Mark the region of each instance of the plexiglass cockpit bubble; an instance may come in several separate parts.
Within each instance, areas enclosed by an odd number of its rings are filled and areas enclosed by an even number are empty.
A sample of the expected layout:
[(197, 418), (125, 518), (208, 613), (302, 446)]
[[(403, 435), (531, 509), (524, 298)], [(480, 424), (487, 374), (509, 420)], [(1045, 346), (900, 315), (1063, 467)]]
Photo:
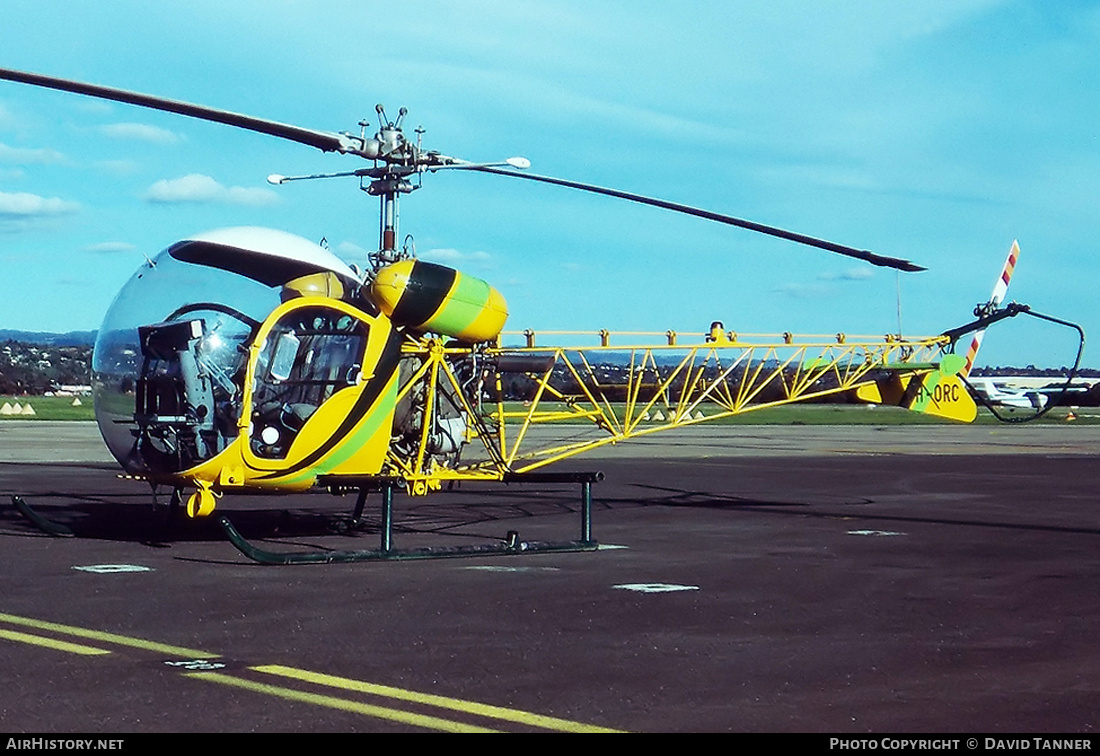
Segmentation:
[[(177, 470), (186, 460), (208, 458), (235, 436), (239, 410), (241, 373), (245, 366), (247, 345), (257, 326), (279, 302), (279, 290), (227, 271), (181, 262), (165, 251), (135, 273), (113, 302), (97, 335), (93, 361), (93, 383), (96, 418), (110, 451), (129, 472), (148, 472), (149, 462), (137, 453), (137, 423), (134, 416), (144, 410), (166, 410), (165, 416), (186, 416), (188, 397), (176, 387), (189, 370), (208, 377), (200, 391), (209, 391), (209, 402), (199, 401), (197, 412), (206, 412), (202, 425), (213, 432), (185, 442), (203, 445), (192, 450), (177, 448), (182, 439), (162, 438), (162, 453), (175, 457)], [(173, 334), (166, 324), (175, 324), (184, 343), (155, 343), (144, 354), (139, 330), (165, 324), (163, 342)], [(194, 366), (181, 366), (177, 346), (182, 348)], [(143, 384), (146, 407), (138, 407), (139, 382)], [(153, 386), (159, 377), (163, 386)], [(174, 398), (176, 407), (168, 407)]]
[(93, 388), (97, 422), (110, 451), (130, 473), (172, 473), (185, 470), (217, 454), (237, 437), (249, 346), (266, 316), (280, 304), (284, 283), (323, 269), (353, 281), (355, 271), (320, 247), (299, 237), (263, 229), (227, 229), (175, 244), (141, 267), (116, 296), (98, 333), (93, 359)]

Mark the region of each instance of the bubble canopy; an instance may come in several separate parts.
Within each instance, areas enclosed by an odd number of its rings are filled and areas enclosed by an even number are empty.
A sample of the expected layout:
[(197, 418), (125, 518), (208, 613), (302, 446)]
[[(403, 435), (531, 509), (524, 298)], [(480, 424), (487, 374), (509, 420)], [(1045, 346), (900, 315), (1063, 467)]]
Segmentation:
[[(282, 286), (295, 278), (328, 271), (353, 284), (360, 279), (355, 271), (329, 251), (302, 237), (267, 228), (239, 227), (206, 232), (173, 244), (137, 270), (118, 294), (106, 314), (98, 334), (93, 356), (93, 383), (96, 417), (102, 434), (112, 454), (130, 472), (145, 472), (146, 464), (134, 453), (138, 383), (145, 358), (139, 330), (158, 324), (196, 322), (195, 359), (223, 402), (233, 402), (234, 378), (245, 364), (245, 348), (266, 316), (279, 304)], [(226, 428), (225, 433), (235, 433), (235, 428)]]

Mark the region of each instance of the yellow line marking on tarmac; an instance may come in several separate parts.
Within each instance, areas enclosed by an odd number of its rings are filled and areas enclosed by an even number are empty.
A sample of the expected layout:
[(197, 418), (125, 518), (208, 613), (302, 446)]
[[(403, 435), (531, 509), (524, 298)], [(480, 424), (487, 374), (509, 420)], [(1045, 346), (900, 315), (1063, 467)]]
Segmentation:
[(568, 732), (619, 732), (611, 729), (532, 713), (432, 694), (421, 693), (394, 687), (297, 669), (280, 665), (265, 665), (252, 667), (254, 671), (281, 676), (327, 686), (464, 712), (480, 716), (544, 728)]
[(198, 650), (181, 647), (105, 632), (2, 613), (0, 613), (0, 622), (25, 626), (58, 633), (166, 654), (194, 658), (217, 658), (221, 655)]
[[(619, 732), (612, 729), (496, 706), (404, 689), (278, 665), (250, 666), (250, 670), (323, 686), (460, 712), (477, 716), (546, 729), (569, 732)], [(430, 729), (451, 732), (498, 732), (493, 729), (398, 709), (367, 704), (352, 700), (252, 681), (219, 672), (191, 671), (186, 676), (215, 682), (285, 699), (313, 704)], [(112, 633), (3, 613), (0, 613), (0, 622), (188, 659), (217, 659), (222, 655)], [(108, 655), (110, 650), (38, 635), (0, 628), (0, 638), (83, 655)]]
[(15, 631), (0, 629), (0, 638), (35, 645), (82, 655), (109, 655), (112, 651), (93, 647)]
[(333, 696), (326, 696), (247, 680), (216, 672), (190, 672), (186, 676), (219, 683), (294, 701), (299, 701), (431, 729), (449, 732), (477, 732), (482, 733), (499, 731), (444, 719), (391, 708), (370, 705)]

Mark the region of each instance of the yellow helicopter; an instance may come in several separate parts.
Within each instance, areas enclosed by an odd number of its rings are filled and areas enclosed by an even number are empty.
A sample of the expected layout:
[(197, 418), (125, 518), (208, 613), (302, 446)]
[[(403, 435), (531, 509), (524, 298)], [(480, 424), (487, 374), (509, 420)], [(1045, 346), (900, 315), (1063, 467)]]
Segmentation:
[[(2, 68), (0, 79), (117, 101), (229, 125), (364, 159), (370, 165), (342, 173), (268, 177), (271, 183), (350, 176), (380, 201), (380, 240), (366, 273), (355, 269), (318, 244), (282, 231), (247, 226), (190, 235), (146, 262), (123, 287), (106, 315), (93, 352), (95, 416), (107, 446), (129, 475), (170, 488), (191, 518), (211, 515), (221, 495), (247, 491), (296, 492), (320, 486), (336, 491), (359, 491), (353, 520), (359, 521), (367, 492), (383, 494), (382, 544), (380, 550), (279, 555), (253, 548), (222, 520), (234, 544), (259, 561), (331, 561), (437, 555), (392, 548), (392, 491), (423, 495), (453, 481), (570, 482), (582, 485), (582, 537), (562, 544), (521, 543), (513, 533), (502, 546), (472, 552), (595, 548), (590, 519), (592, 473), (556, 473), (543, 468), (599, 446), (773, 406), (843, 393), (965, 422), (975, 419), (976, 405), (964, 384), (971, 360), (952, 353), (958, 339), (1029, 308), (992, 301), (966, 326), (932, 337), (751, 335), (727, 330), (720, 321), (696, 333), (621, 334), (507, 333), (505, 297), (488, 283), (398, 249), (397, 202), (427, 172), (469, 169), (611, 196), (764, 233), (902, 271), (924, 270), (914, 263), (663, 200), (526, 172), (531, 163), (520, 157), (497, 163), (473, 163), (422, 148), (403, 135), (404, 108), (393, 121), (377, 106), (378, 130), (373, 136), (316, 131), (165, 98)], [(565, 437), (546, 433), (547, 425), (566, 430)]]

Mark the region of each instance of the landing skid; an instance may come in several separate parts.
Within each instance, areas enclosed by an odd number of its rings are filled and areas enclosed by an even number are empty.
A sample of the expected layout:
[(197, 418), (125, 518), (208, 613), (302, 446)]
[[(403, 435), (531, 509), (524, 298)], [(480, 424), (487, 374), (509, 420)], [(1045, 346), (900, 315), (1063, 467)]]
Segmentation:
[[(68, 526), (49, 519), (37, 512), (21, 497), (17, 495), (11, 495), (11, 503), (21, 515), (31, 524), (39, 530), (51, 536), (68, 538), (76, 537), (76, 533)], [(178, 514), (182, 500), (183, 488), (174, 488), (168, 505), (163, 514), (159, 518), (159, 526), (161, 530), (168, 530)], [(153, 488), (153, 511), (155, 515), (161, 510), (161, 506), (158, 502), (156, 489)]]
[(334, 493), (359, 492), (352, 520), (353, 526), (362, 522), (362, 513), (368, 492), (380, 491), (382, 495), (380, 547), (376, 549), (297, 552), (273, 552), (255, 546), (243, 538), (227, 518), (222, 516), (220, 522), (231, 543), (247, 557), (257, 563), (274, 565), (339, 563), (368, 561), (430, 559), (557, 552), (595, 551), (599, 543), (592, 538), (591, 517), (591, 483), (603, 480), (603, 473), (543, 473), (507, 474), (504, 483), (575, 483), (581, 485), (581, 531), (579, 540), (557, 542), (521, 541), (517, 531), (510, 531), (501, 543), (398, 549), (393, 546), (393, 490), (406, 484), (402, 478), (376, 477), (352, 478), (347, 477), (321, 478), (319, 484), (327, 486)]
[(13, 505), (25, 519), (41, 531), (55, 537), (74, 537), (75, 534), (68, 526), (52, 521), (36, 512), (28, 505), (22, 497), (14, 495), (10, 498)]

